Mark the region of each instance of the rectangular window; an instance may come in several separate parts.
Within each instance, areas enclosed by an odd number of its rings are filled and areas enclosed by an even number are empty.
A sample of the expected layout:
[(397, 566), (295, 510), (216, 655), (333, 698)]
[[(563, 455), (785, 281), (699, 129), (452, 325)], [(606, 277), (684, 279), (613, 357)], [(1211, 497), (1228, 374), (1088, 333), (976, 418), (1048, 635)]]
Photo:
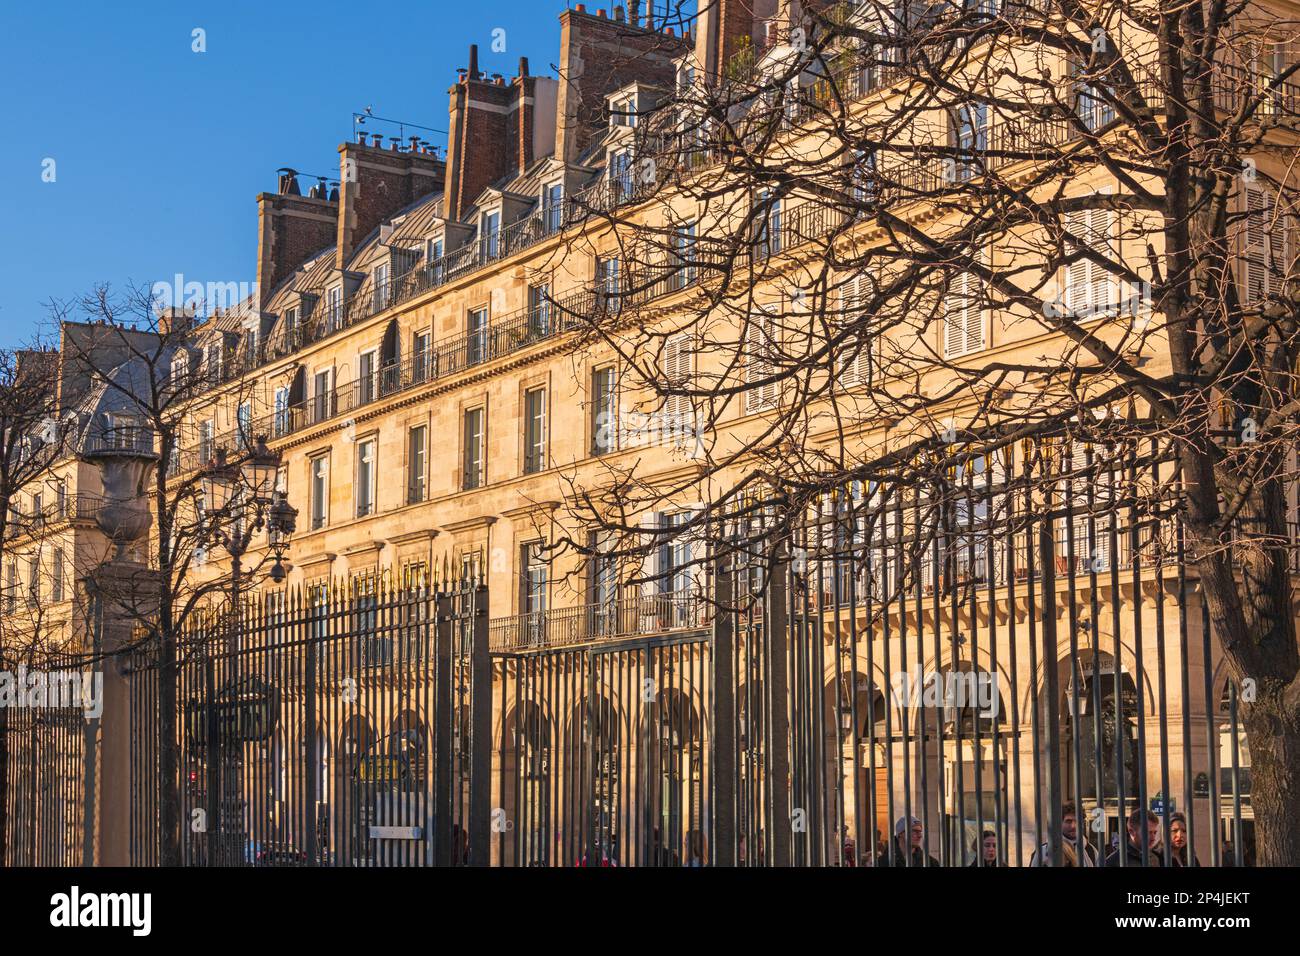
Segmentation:
[(427, 447), (428, 433), (427, 426), (420, 425), (410, 428), (408, 435), (408, 457), (407, 500), (408, 504), (423, 502), (426, 496)]
[(482, 214), (481, 221), (480, 252), (482, 260), (486, 262), (497, 258), (500, 253), (500, 213), (496, 212)]
[(376, 504), (376, 441), (372, 438), (357, 443), (356, 513), (359, 518), (375, 513)]
[(378, 263), (375, 268), (373, 275), (374, 297), (374, 307), (376, 311), (382, 310), (389, 304), (390, 292), (390, 263)]
[(430, 363), (431, 351), (431, 334), (428, 330), (414, 335), (412, 342), (412, 374), (413, 382), (420, 383), (427, 381), (431, 377), (431, 367)]
[(52, 563), (51, 600), (55, 603), (60, 603), (65, 599), (64, 580), (65, 575), (63, 550), (60, 548), (53, 551)]
[(530, 643), (536, 644), (541, 643), (544, 632), (548, 585), (548, 568), (542, 541), (523, 543), (520, 550), (520, 611), (524, 618)]
[(559, 231), (563, 226), (563, 206), (564, 188), (562, 182), (544, 187), (542, 197), (544, 231), (549, 234)]
[(694, 283), (697, 275), (696, 255), (697, 223), (691, 222), (681, 224), (677, 227), (672, 238), (674, 264), (674, 271), (672, 275), (672, 289), (684, 288)]
[(430, 274), (430, 281), (435, 285), (441, 284), (445, 276), (444, 247), (444, 239), (428, 239), (426, 251), (427, 268)]
[(333, 398), (331, 390), (332, 378), (332, 370), (324, 369), (315, 374), (313, 382), (314, 390), (312, 424), (325, 420), (332, 414)]
[(27, 600), (29, 606), (34, 607), (38, 606), (40, 598), (40, 566), (38, 557), (33, 557), (28, 560)]
[(214, 422), (210, 418), (199, 423), (199, 447), (201, 464), (206, 465), (214, 461), (216, 454), (214, 434)]
[(1283, 287), (1282, 279), (1288, 272), (1287, 232), (1289, 223), (1273, 189), (1257, 186), (1246, 187), (1246, 216), (1243, 245), (1245, 301), (1256, 304), (1270, 295), (1276, 295)]
[(983, 165), (988, 146), (988, 105), (983, 103), (965, 105), (959, 108), (953, 118), (953, 145), (959, 155), (949, 161), (948, 180), (954, 182), (968, 181), (983, 170)]
[(535, 285), (530, 285), (528, 289), (528, 316), (529, 334), (531, 338), (543, 338), (551, 333), (551, 305), (550, 288), (548, 282)]
[(633, 195), (632, 156), (630, 150), (620, 150), (610, 154), (609, 165), (609, 186), (611, 194), (611, 201), (615, 204), (625, 201)]
[[(1114, 285), (1112, 273), (1102, 264), (1081, 256), (1070, 263), (1066, 270), (1065, 306), (1072, 317), (1086, 319), (1108, 312), (1115, 304)], [(1117, 219), (1113, 210), (1099, 209), (1089, 209), (1067, 213), (1066, 228), (1078, 241), (1069, 243), (1068, 252), (1077, 256), (1084, 248), (1110, 259), (1113, 254)]]
[(251, 448), (253, 438), (252, 434), (251, 403), (243, 402), (237, 408), (237, 434), (240, 447), (245, 451)]
[(342, 290), (341, 286), (336, 286), (329, 289), (327, 293), (327, 307), (326, 311), (327, 323), (327, 331), (332, 332), (338, 330), (342, 326), (343, 313)]
[(470, 310), (467, 317), (467, 340), (466, 345), (467, 353), (466, 357), (467, 363), (471, 365), (480, 363), (487, 359), (488, 327), (488, 308), (483, 308)]
[(747, 335), (745, 354), (745, 372), (748, 389), (745, 396), (746, 413), (753, 413), (775, 407), (778, 401), (779, 383), (772, 378), (776, 372), (775, 355), (775, 322), (773, 316), (763, 308), (759, 308), (751, 317)]
[(984, 331), (983, 312), (978, 278), (972, 272), (962, 271), (952, 278), (943, 302), (944, 334), (943, 351), (946, 358), (960, 357), (984, 349)]
[(378, 354), (376, 350), (371, 350), (362, 353), (358, 356), (357, 377), (357, 404), (366, 404), (375, 400), (378, 396)]
[(19, 590), (18, 577), (18, 569), (16, 560), (11, 560), (6, 571), (5, 603), (7, 612), (12, 613), (16, 610)]
[(542, 387), (525, 391), (524, 400), (524, 474), (533, 474), (546, 468), (546, 391)]
[(591, 454), (598, 456), (613, 450), (617, 447), (617, 432), (618, 428), (616, 382), (616, 369), (611, 365), (596, 369), (592, 373), (590, 417)]
[(693, 386), (695, 370), (695, 358), (690, 333), (679, 333), (668, 338), (664, 343), (661, 373), (670, 393), (665, 397), (663, 433), (675, 444), (681, 446), (694, 437), (694, 408), (692, 397), (688, 392)]
[(873, 288), (870, 275), (864, 272), (842, 276), (839, 290), (840, 304), (839, 322), (842, 330), (851, 330), (842, 341), (835, 362), (839, 387), (851, 388), (871, 381), (874, 369), (872, 348), (879, 348), (874, 341), (869, 325), (870, 319), (867, 308)]
[(463, 434), (463, 454), (462, 487), (465, 491), (481, 487), (485, 481), (484, 454), (485, 432), (485, 410), (481, 407), (464, 411)]
[(289, 433), (289, 390), (285, 387), (277, 387), (274, 394), (274, 434), (278, 436)]
[(590, 565), (589, 600), (592, 610), (591, 631), (594, 636), (612, 635), (617, 632), (617, 566), (615, 556), (605, 552), (597, 535), (592, 534), (590, 541), (593, 552)]
[(598, 260), (597, 265), (597, 293), (603, 299), (606, 308), (609, 313), (617, 313), (621, 307), (621, 264), (618, 257), (609, 257)]
[(328, 456), (322, 455), (311, 460), (310, 467), (310, 485), (311, 529), (315, 530), (324, 527), (328, 520), (329, 478)]
[(755, 258), (763, 260), (781, 252), (783, 247), (782, 204), (780, 199), (771, 196), (767, 191), (763, 191), (757, 199), (754, 220), (756, 224)]
[(67, 484), (65, 480), (60, 479), (56, 483), (56, 510), (59, 517), (62, 518), (67, 517), (68, 511)]

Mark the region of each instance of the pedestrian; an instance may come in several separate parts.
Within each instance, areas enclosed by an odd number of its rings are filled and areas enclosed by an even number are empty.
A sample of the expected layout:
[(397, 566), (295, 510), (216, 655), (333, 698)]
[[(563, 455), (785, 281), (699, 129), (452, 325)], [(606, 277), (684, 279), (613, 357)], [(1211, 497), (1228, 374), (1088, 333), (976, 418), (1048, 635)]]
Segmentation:
[(1170, 817), (1170, 865), (1174, 867), (1200, 867), (1199, 862), (1189, 846), (1187, 824), (1185, 815), (1181, 812), (1173, 812)]
[(846, 836), (842, 845), (842, 852), (841, 865), (845, 867), (856, 867), (856, 847), (854, 839), (850, 836)]
[[(1086, 837), (1079, 834), (1076, 808), (1074, 802), (1066, 802), (1061, 808), (1061, 867), (1094, 867), (1098, 866), (1097, 851), (1088, 841)], [(1052, 866), (1051, 842), (1045, 842), (1034, 852), (1029, 865), (1033, 867)]]
[(1158, 817), (1149, 811), (1139, 807), (1130, 812), (1126, 827), (1126, 837), (1123, 841), (1122, 846), (1118, 846), (1107, 856), (1103, 865), (1106, 867), (1131, 866), (1143, 867), (1142, 854), (1143, 839), (1147, 850), (1147, 867), (1159, 867), (1163, 865), (1158, 853), (1152, 850), (1159, 836), (1160, 824)]
[(997, 834), (992, 830), (986, 829), (982, 831), (981, 838), (973, 843), (972, 848), (976, 858), (967, 866), (972, 867), (999, 867)]
[(703, 867), (707, 865), (706, 860), (704, 835), (701, 830), (695, 829), (688, 832), (686, 838), (686, 867)]
[(919, 866), (940, 866), (939, 860), (924, 851), (924, 831), (921, 821), (914, 817), (902, 816), (896, 822), (894, 831), (893, 848), (894, 861), (891, 863), (886, 853), (876, 862), (877, 866), (892, 867)]

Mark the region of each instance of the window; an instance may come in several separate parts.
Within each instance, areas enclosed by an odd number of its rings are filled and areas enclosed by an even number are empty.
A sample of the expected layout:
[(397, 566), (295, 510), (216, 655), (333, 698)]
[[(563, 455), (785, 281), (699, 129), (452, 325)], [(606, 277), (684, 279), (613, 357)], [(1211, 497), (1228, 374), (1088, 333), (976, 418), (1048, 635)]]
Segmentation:
[(609, 165), (609, 182), (612, 201), (617, 204), (632, 196), (632, 158), (630, 150), (619, 150), (610, 154)]
[(327, 306), (326, 310), (327, 330), (332, 332), (341, 328), (343, 315), (342, 308), (342, 286), (334, 286), (327, 291)]
[(324, 527), (328, 520), (329, 478), (328, 456), (323, 455), (310, 460), (310, 485), (311, 529), (315, 530)]
[(444, 240), (440, 238), (426, 240), (426, 261), (432, 283), (436, 285), (442, 282), (445, 274), (444, 251)]
[(616, 633), (617, 626), (617, 565), (615, 556), (608, 553), (599, 537), (593, 533), (589, 540), (593, 552), (590, 563), (589, 600), (593, 613), (590, 632), (596, 636)]
[(374, 307), (376, 311), (384, 309), (389, 304), (390, 282), (390, 263), (381, 263), (376, 265), (373, 275), (374, 299)]
[(357, 443), (356, 510), (357, 517), (363, 517), (374, 513), (376, 508), (376, 440), (371, 438)]
[(1257, 303), (1271, 294), (1276, 295), (1283, 287), (1282, 278), (1288, 271), (1286, 244), (1287, 225), (1273, 191), (1259, 186), (1249, 186), (1246, 190), (1246, 222), (1243, 244), (1245, 299), (1248, 303)]
[(64, 579), (65, 575), (64, 562), (64, 551), (60, 548), (53, 551), (52, 562), (51, 600), (55, 603), (59, 603), (65, 600)]
[(774, 198), (765, 189), (756, 200), (755, 217), (756, 228), (755, 255), (757, 259), (763, 260), (782, 251), (782, 204), (780, 198)]
[(297, 339), (296, 334), (299, 322), (299, 310), (297, 307), (287, 308), (285, 315), (284, 324), (286, 339), (291, 348), (297, 344)]
[(27, 602), (30, 607), (35, 607), (39, 605), (40, 597), (40, 564), (38, 556), (32, 556), (28, 560)]
[(58, 479), (55, 484), (56, 496), (56, 513), (60, 518), (67, 517), (68, 512), (67, 485), (66, 481), (62, 479)]
[(43, 512), (44, 510), (43, 506), (44, 500), (42, 492), (34, 492), (31, 497), (31, 514), (33, 518), (39, 520), (44, 517)]
[(526, 390), (524, 397), (524, 474), (533, 474), (546, 468), (546, 392), (543, 387)]
[(671, 391), (665, 399), (663, 434), (672, 436), (676, 444), (684, 444), (688, 436), (694, 437), (694, 409), (691, 396), (685, 393), (693, 386), (694, 372), (694, 351), (689, 333), (679, 333), (668, 338), (664, 345), (661, 371), (665, 382)]
[[(852, 185), (852, 197), (855, 203), (868, 204), (874, 202), (877, 197), (877, 152), (873, 149), (868, 150), (855, 150), (850, 173)], [(856, 209), (855, 214), (862, 214), (863, 210)]]
[(637, 124), (637, 104), (634, 96), (626, 96), (610, 102), (610, 128), (625, 127), (635, 128)]
[(616, 373), (615, 367), (611, 365), (596, 369), (592, 373), (590, 416), (591, 454), (599, 456), (617, 448), (618, 419), (617, 414)]
[(412, 342), (412, 378), (415, 383), (421, 383), (431, 378), (431, 331), (426, 331), (414, 334)]
[(481, 220), (480, 254), (484, 261), (494, 259), (500, 254), (500, 212), (490, 212), (482, 215)]
[(358, 404), (364, 404), (374, 401), (378, 396), (378, 351), (373, 349), (362, 353), (358, 356), (357, 379), (358, 390), (357, 395)]
[(331, 393), (332, 375), (332, 369), (325, 369), (317, 372), (313, 378), (314, 395), (312, 423), (323, 421), (331, 415), (333, 402)]
[(962, 271), (952, 277), (943, 301), (943, 353), (946, 358), (954, 358), (981, 350), (984, 346), (983, 313), (978, 279), (972, 272)]
[(252, 434), (251, 403), (244, 402), (239, 404), (237, 411), (237, 434), (240, 447), (244, 450), (250, 449), (252, 445)]
[(223, 350), (221, 344), (213, 343), (206, 346), (204, 359), (206, 374), (209, 383), (216, 383), (220, 381), (222, 376), (222, 362)]
[(407, 504), (414, 504), (424, 501), (426, 497), (426, 481), (428, 438), (428, 429), (426, 425), (412, 426), (408, 432), (407, 495)]
[(840, 301), (840, 329), (846, 332), (836, 355), (835, 368), (839, 386), (846, 388), (851, 388), (871, 381), (873, 368), (872, 353), (873, 343), (868, 326), (870, 317), (866, 314), (866, 306), (872, 291), (870, 275), (863, 273), (857, 273), (842, 279), (839, 291)]
[(562, 182), (544, 186), (542, 194), (543, 221), (545, 232), (549, 234), (560, 230), (563, 225), (563, 208), (564, 188)]
[[(657, 574), (658, 588), (661, 594), (682, 598), (689, 592), (691, 584), (691, 566), (692, 556), (689, 536), (682, 532), (675, 532), (660, 539)], [(689, 511), (660, 515), (660, 527), (666, 529), (677, 529), (686, 524), (690, 517)]]
[(530, 336), (536, 338), (548, 336), (551, 330), (551, 303), (550, 288), (548, 283), (530, 285), (528, 289), (528, 323)]
[(540, 541), (522, 543), (520, 550), (520, 613), (525, 616), (525, 624), (529, 633), (529, 643), (541, 643), (547, 604), (548, 566), (545, 559), (544, 544)]
[(748, 389), (745, 396), (746, 413), (753, 413), (776, 407), (779, 395), (779, 383), (772, 379), (777, 367), (774, 362), (776, 334), (775, 319), (771, 312), (761, 307), (751, 316), (746, 335), (745, 373)]
[(616, 257), (598, 259), (597, 266), (597, 291), (599, 296), (603, 297), (606, 309), (611, 313), (619, 312), (621, 305), (621, 277), (620, 260)]
[(482, 406), (464, 411), (463, 434), (463, 454), (462, 487), (465, 491), (481, 487), (485, 481), (484, 454), (485, 432), (485, 411)]
[(965, 105), (959, 108), (953, 118), (953, 145), (958, 155), (949, 161), (948, 181), (961, 182), (970, 180), (982, 170), (983, 156), (987, 151), (988, 105), (983, 103)]
[[(1106, 126), (1115, 119), (1114, 108), (1109, 100), (1114, 94), (1112, 89), (1107, 85), (1098, 86), (1077, 78), (1075, 79), (1076, 110), (1085, 127), (1094, 132)], [(1076, 63), (1073, 69), (1076, 75), (1083, 71), (1085, 65)]]
[(677, 289), (684, 288), (692, 284), (697, 277), (696, 252), (697, 224), (693, 222), (679, 224), (672, 237), (672, 243), (675, 269), (672, 279), (672, 288)]
[(487, 360), (488, 324), (488, 308), (470, 309), (467, 318), (467, 363), (473, 365)]
[(216, 456), (214, 433), (214, 422), (209, 419), (199, 422), (199, 448), (201, 464), (206, 465), (214, 461)]
[(278, 436), (287, 434), (289, 430), (289, 390), (285, 387), (277, 387), (274, 394), (274, 434)]
[(189, 356), (187, 352), (182, 351), (173, 357), (170, 370), (171, 387), (175, 389), (183, 388), (188, 383), (189, 363)]
[(7, 568), (6, 575), (5, 602), (7, 612), (12, 613), (16, 610), (18, 595), (18, 570), (16, 560), (11, 560)]
[[(1076, 318), (1089, 318), (1103, 313), (1114, 307), (1115, 299), (1111, 272), (1103, 264), (1079, 256), (1066, 267), (1065, 307)], [(1109, 258), (1113, 253), (1116, 216), (1114, 211), (1102, 209), (1087, 209), (1069, 213), (1066, 217), (1066, 230), (1078, 240), (1069, 242), (1068, 253), (1078, 256), (1081, 249), (1087, 249)]]

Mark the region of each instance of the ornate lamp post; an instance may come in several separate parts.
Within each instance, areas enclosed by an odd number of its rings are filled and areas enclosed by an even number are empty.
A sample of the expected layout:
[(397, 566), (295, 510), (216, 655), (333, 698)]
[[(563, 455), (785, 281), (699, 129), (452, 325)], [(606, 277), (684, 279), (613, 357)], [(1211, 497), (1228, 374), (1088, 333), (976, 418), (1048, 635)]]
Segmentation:
[[(283, 562), (288, 537), (296, 528), (297, 512), (274, 487), (281, 456), (267, 448), (265, 436), (258, 436), (242, 463), (228, 463), (222, 452), (201, 480), (204, 511), (211, 515), (230, 514), (232, 520), (212, 528), (212, 537), (226, 548), (232, 559), (230, 589), (231, 611), (238, 618), (242, 572), (242, 560), (254, 535), (265, 527), (275, 560), (269, 576), (277, 583), (283, 581), (286, 573)], [(238, 650), (236, 642), (230, 650)]]
[[(208, 697), (216, 708), (218, 695), (229, 693), (236, 701), (240, 687), (238, 652), (240, 648), (241, 614), (242, 562), (254, 535), (265, 527), (274, 557), (270, 578), (277, 583), (285, 578), (283, 558), (288, 536), (295, 530), (297, 512), (274, 487), (281, 456), (267, 448), (264, 436), (258, 436), (241, 462), (229, 462), (222, 451), (200, 480), (205, 514), (214, 516), (218, 522), (209, 532), (211, 538), (223, 545), (231, 556), (230, 615), (227, 631), (226, 665), (227, 679), (221, 692), (212, 682)], [(209, 815), (216, 825), (219, 860), (227, 865), (239, 864), (243, 826), (237, 831), (222, 821), (236, 814), (243, 790), (240, 769), (241, 740), (226, 740), (226, 728), (211, 721), (209, 745), (216, 753), (209, 776)], [(216, 793), (222, 794), (220, 803), (213, 802)]]

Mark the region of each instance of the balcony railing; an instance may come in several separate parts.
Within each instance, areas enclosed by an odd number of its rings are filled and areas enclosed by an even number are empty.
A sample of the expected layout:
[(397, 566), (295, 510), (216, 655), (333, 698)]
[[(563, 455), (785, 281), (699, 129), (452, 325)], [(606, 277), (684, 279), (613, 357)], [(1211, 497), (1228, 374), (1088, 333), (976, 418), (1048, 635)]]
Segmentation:
[(493, 619), (490, 625), (490, 645), (494, 652), (569, 645), (672, 632), (697, 630), (710, 624), (709, 605), (694, 588), (671, 591), (652, 591), (653, 584), (646, 584), (645, 590), (625, 589), (621, 595), (602, 602)]

